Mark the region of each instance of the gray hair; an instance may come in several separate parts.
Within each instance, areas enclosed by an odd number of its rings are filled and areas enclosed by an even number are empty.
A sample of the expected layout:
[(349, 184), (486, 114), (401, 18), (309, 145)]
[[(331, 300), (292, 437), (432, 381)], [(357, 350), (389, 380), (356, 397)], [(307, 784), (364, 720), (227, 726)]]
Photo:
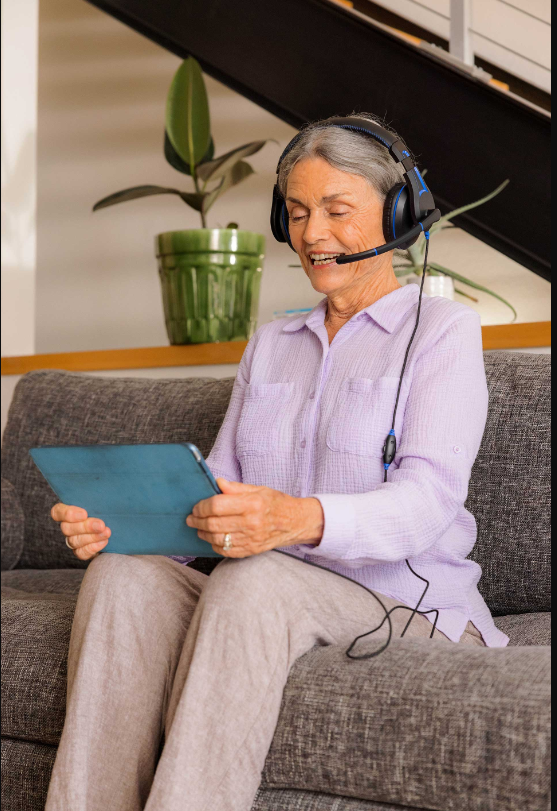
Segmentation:
[[(296, 164), (306, 158), (321, 157), (332, 166), (343, 172), (363, 176), (383, 201), (391, 187), (403, 179), (404, 168), (393, 160), (386, 147), (367, 135), (333, 126), (327, 126), (332, 117), (306, 125), (301, 132), (301, 136), (282, 161), (278, 176), (278, 184), (281, 194), (286, 197), (288, 177)], [(368, 113), (352, 113), (350, 117), (377, 123), (398, 138), (397, 134), (380, 119)]]

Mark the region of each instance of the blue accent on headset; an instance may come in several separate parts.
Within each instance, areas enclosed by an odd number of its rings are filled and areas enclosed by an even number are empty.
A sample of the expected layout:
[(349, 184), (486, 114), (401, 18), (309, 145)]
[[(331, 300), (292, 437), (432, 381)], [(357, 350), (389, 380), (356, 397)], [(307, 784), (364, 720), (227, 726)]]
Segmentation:
[(370, 136), (375, 138), (380, 141), (388, 148), (390, 148), (388, 142), (387, 142), (375, 133), (370, 132), (370, 130), (352, 125), (344, 125), (336, 124), (335, 126), (346, 129), (362, 132)]
[(396, 208), (397, 208), (398, 201), (403, 190), (404, 190), (405, 186), (403, 186), (400, 190), (398, 194), (394, 205), (392, 227), (393, 237), (396, 238), (395, 225)]
[[(417, 167), (414, 167), (414, 171), (415, 171), (419, 179), (421, 184), (424, 191), (429, 191)], [(422, 193), (421, 191), (420, 194)]]

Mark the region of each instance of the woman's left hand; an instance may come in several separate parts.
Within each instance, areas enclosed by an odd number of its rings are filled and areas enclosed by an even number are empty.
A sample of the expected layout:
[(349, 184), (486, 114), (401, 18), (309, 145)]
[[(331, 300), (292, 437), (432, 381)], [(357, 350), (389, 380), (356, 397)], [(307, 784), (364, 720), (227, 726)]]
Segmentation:
[[(198, 529), (198, 536), (210, 543), (214, 551), (227, 557), (240, 558), (262, 553), (274, 548), (304, 543), (316, 545), (322, 537), (324, 523), (323, 510), (317, 498), (296, 498), (267, 487), (231, 482), (220, 478), (216, 481), (223, 493), (198, 502), (186, 520), (187, 525)], [(230, 536), (232, 548), (223, 550), (224, 537), (227, 532)]]

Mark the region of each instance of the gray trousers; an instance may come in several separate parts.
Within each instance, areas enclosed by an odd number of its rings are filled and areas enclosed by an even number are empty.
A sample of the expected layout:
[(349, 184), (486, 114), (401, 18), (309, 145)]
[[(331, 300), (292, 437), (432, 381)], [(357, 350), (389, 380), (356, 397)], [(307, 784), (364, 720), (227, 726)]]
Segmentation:
[[(48, 794), (46, 811), (250, 811), (278, 719), (284, 685), (294, 661), (315, 645), (348, 645), (356, 635), (367, 632), (381, 621), (384, 612), (372, 596), (356, 584), (272, 550), (259, 556), (221, 561), (210, 577), (161, 556), (126, 556), (104, 553), (91, 562), (81, 587), (70, 641), (66, 719)], [(415, 616), (407, 635), (428, 637), (432, 626), (425, 617)], [(470, 623), (460, 643), (484, 645), (482, 638)], [(409, 616), (407, 611), (393, 613), (394, 636), (399, 636)], [(362, 642), (358, 652), (370, 650), (386, 632), (386, 623), (381, 632)], [(452, 644), (442, 633), (436, 631), (436, 639)], [(387, 609), (397, 602), (382, 596)]]

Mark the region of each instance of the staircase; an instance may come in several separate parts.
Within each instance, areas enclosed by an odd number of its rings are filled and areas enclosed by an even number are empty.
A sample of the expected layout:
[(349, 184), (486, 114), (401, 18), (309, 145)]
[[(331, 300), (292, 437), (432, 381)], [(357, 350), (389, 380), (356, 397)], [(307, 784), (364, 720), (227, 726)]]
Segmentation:
[(378, 113), (404, 137), (428, 172), (438, 206), (446, 211), (482, 197), (508, 177), (511, 183), (495, 200), (455, 220), (460, 227), (546, 279), (550, 279), (550, 117), (547, 112), (453, 65), (345, 6), (330, 0), (90, 0), (93, 4), (179, 56), (193, 55), (211, 76), (297, 128), (308, 121), (358, 110)]

